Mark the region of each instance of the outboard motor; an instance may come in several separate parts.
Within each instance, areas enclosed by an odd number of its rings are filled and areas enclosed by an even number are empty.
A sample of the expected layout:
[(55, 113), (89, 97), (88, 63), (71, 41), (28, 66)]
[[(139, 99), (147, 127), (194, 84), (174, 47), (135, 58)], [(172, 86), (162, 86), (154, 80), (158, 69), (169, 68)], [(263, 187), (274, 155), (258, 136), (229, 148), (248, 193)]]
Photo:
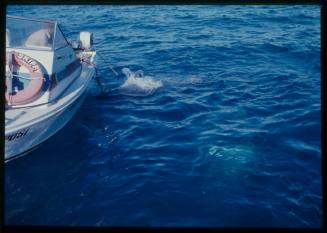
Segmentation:
[(81, 49), (81, 42), (78, 40), (69, 40), (70, 45), (71, 43), (72, 48), (77, 50), (80, 49)]
[(93, 42), (93, 34), (90, 32), (83, 31), (81, 32), (80, 32), (79, 36), (79, 40), (81, 44), (81, 48), (87, 50), (92, 50)]
[(79, 38), (76, 40), (69, 40), (69, 42), (74, 50), (84, 50), (89, 51), (93, 50), (93, 33), (84, 31), (83, 31), (79, 33)]

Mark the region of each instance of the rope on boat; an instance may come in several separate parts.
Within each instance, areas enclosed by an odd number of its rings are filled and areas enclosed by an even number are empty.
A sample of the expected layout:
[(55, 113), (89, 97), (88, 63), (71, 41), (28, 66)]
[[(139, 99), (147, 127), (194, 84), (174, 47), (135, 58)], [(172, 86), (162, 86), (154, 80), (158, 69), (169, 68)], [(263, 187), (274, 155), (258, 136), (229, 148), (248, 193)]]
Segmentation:
[[(101, 89), (101, 91), (104, 95), (105, 94), (108, 92), (107, 88), (103, 85), (100, 79), (100, 76), (98, 76), (98, 70), (95, 66), (96, 74), (96, 80), (98, 85)], [(110, 69), (112, 72), (116, 77), (119, 76), (118, 74), (105, 58), (98, 52), (97, 53), (97, 54), (106, 64)]]
[(107, 63), (108, 66), (114, 74), (116, 76), (118, 76), (118, 74), (113, 68), (107, 61), (107, 60), (100, 55), (100, 53), (97, 53), (98, 56), (106, 63)]
[(100, 77), (98, 75), (98, 69), (95, 67), (96, 74), (95, 75), (96, 81), (98, 85), (101, 89), (102, 94), (103, 93), (107, 93), (105, 91), (105, 89), (103, 85), (100, 80)]

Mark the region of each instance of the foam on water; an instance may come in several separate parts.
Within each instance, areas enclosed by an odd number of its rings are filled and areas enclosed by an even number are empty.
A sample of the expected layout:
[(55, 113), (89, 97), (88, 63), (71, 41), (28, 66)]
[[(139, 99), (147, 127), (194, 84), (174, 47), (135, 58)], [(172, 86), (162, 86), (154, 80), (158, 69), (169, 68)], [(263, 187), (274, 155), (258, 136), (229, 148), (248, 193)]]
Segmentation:
[(119, 89), (124, 91), (122, 92), (127, 95), (138, 96), (148, 96), (153, 94), (158, 88), (162, 87), (162, 82), (154, 79), (153, 77), (149, 76), (144, 76), (142, 69), (135, 72), (133, 72), (128, 68), (124, 68), (123, 67), (122, 72), (127, 78), (125, 82), (121, 85)]

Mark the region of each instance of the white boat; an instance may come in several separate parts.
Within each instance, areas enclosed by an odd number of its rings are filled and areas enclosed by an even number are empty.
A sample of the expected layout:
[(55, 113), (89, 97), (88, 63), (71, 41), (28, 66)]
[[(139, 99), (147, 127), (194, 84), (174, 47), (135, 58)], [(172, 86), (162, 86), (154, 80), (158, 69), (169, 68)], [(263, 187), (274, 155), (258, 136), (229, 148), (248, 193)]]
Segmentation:
[(57, 22), (10, 16), (6, 16), (6, 86), (5, 133), (5, 162), (24, 155), (52, 136), (68, 122), (82, 103), (91, 80), (96, 75), (95, 64), (96, 51), (92, 48), (92, 32), (80, 32), (79, 40), (68, 41), (65, 37)]

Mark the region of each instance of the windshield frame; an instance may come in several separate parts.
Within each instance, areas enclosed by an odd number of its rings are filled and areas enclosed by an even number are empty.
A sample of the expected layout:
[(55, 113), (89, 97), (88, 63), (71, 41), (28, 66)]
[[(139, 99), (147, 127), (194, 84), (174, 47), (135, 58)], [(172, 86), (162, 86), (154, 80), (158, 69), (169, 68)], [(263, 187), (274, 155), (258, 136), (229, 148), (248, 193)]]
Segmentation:
[(55, 49), (55, 44), (54, 42), (53, 45), (54, 51), (56, 51), (62, 48), (64, 48), (70, 44), (67, 39), (65, 35), (60, 27), (59, 23), (58, 25), (57, 23), (54, 31), (55, 35), (54, 33), (54, 41), (55, 43), (55, 37), (57, 33), (57, 30), (59, 30), (66, 42), (67, 43), (63, 46), (56, 48)]
[[(6, 15), (6, 30), (7, 28), (7, 21), (12, 18), (13, 19), (28, 21), (40, 22), (45, 23), (53, 24), (54, 28), (53, 37), (53, 42), (50, 48), (49, 46), (48, 49), (42, 48), (34, 48), (22, 46), (14, 46), (16, 47), (9, 46), (5, 48), (7, 49), (20, 49), (38, 51), (38, 50), (45, 51), (50, 51), (52, 52), (56, 50), (55, 47), (55, 40), (56, 32), (59, 27), (59, 25), (57, 21), (53, 21), (37, 19), (32, 19), (24, 17), (16, 16)], [(68, 44), (69, 44), (65, 36), (60, 29), (59, 29), (65, 39), (67, 43)]]

